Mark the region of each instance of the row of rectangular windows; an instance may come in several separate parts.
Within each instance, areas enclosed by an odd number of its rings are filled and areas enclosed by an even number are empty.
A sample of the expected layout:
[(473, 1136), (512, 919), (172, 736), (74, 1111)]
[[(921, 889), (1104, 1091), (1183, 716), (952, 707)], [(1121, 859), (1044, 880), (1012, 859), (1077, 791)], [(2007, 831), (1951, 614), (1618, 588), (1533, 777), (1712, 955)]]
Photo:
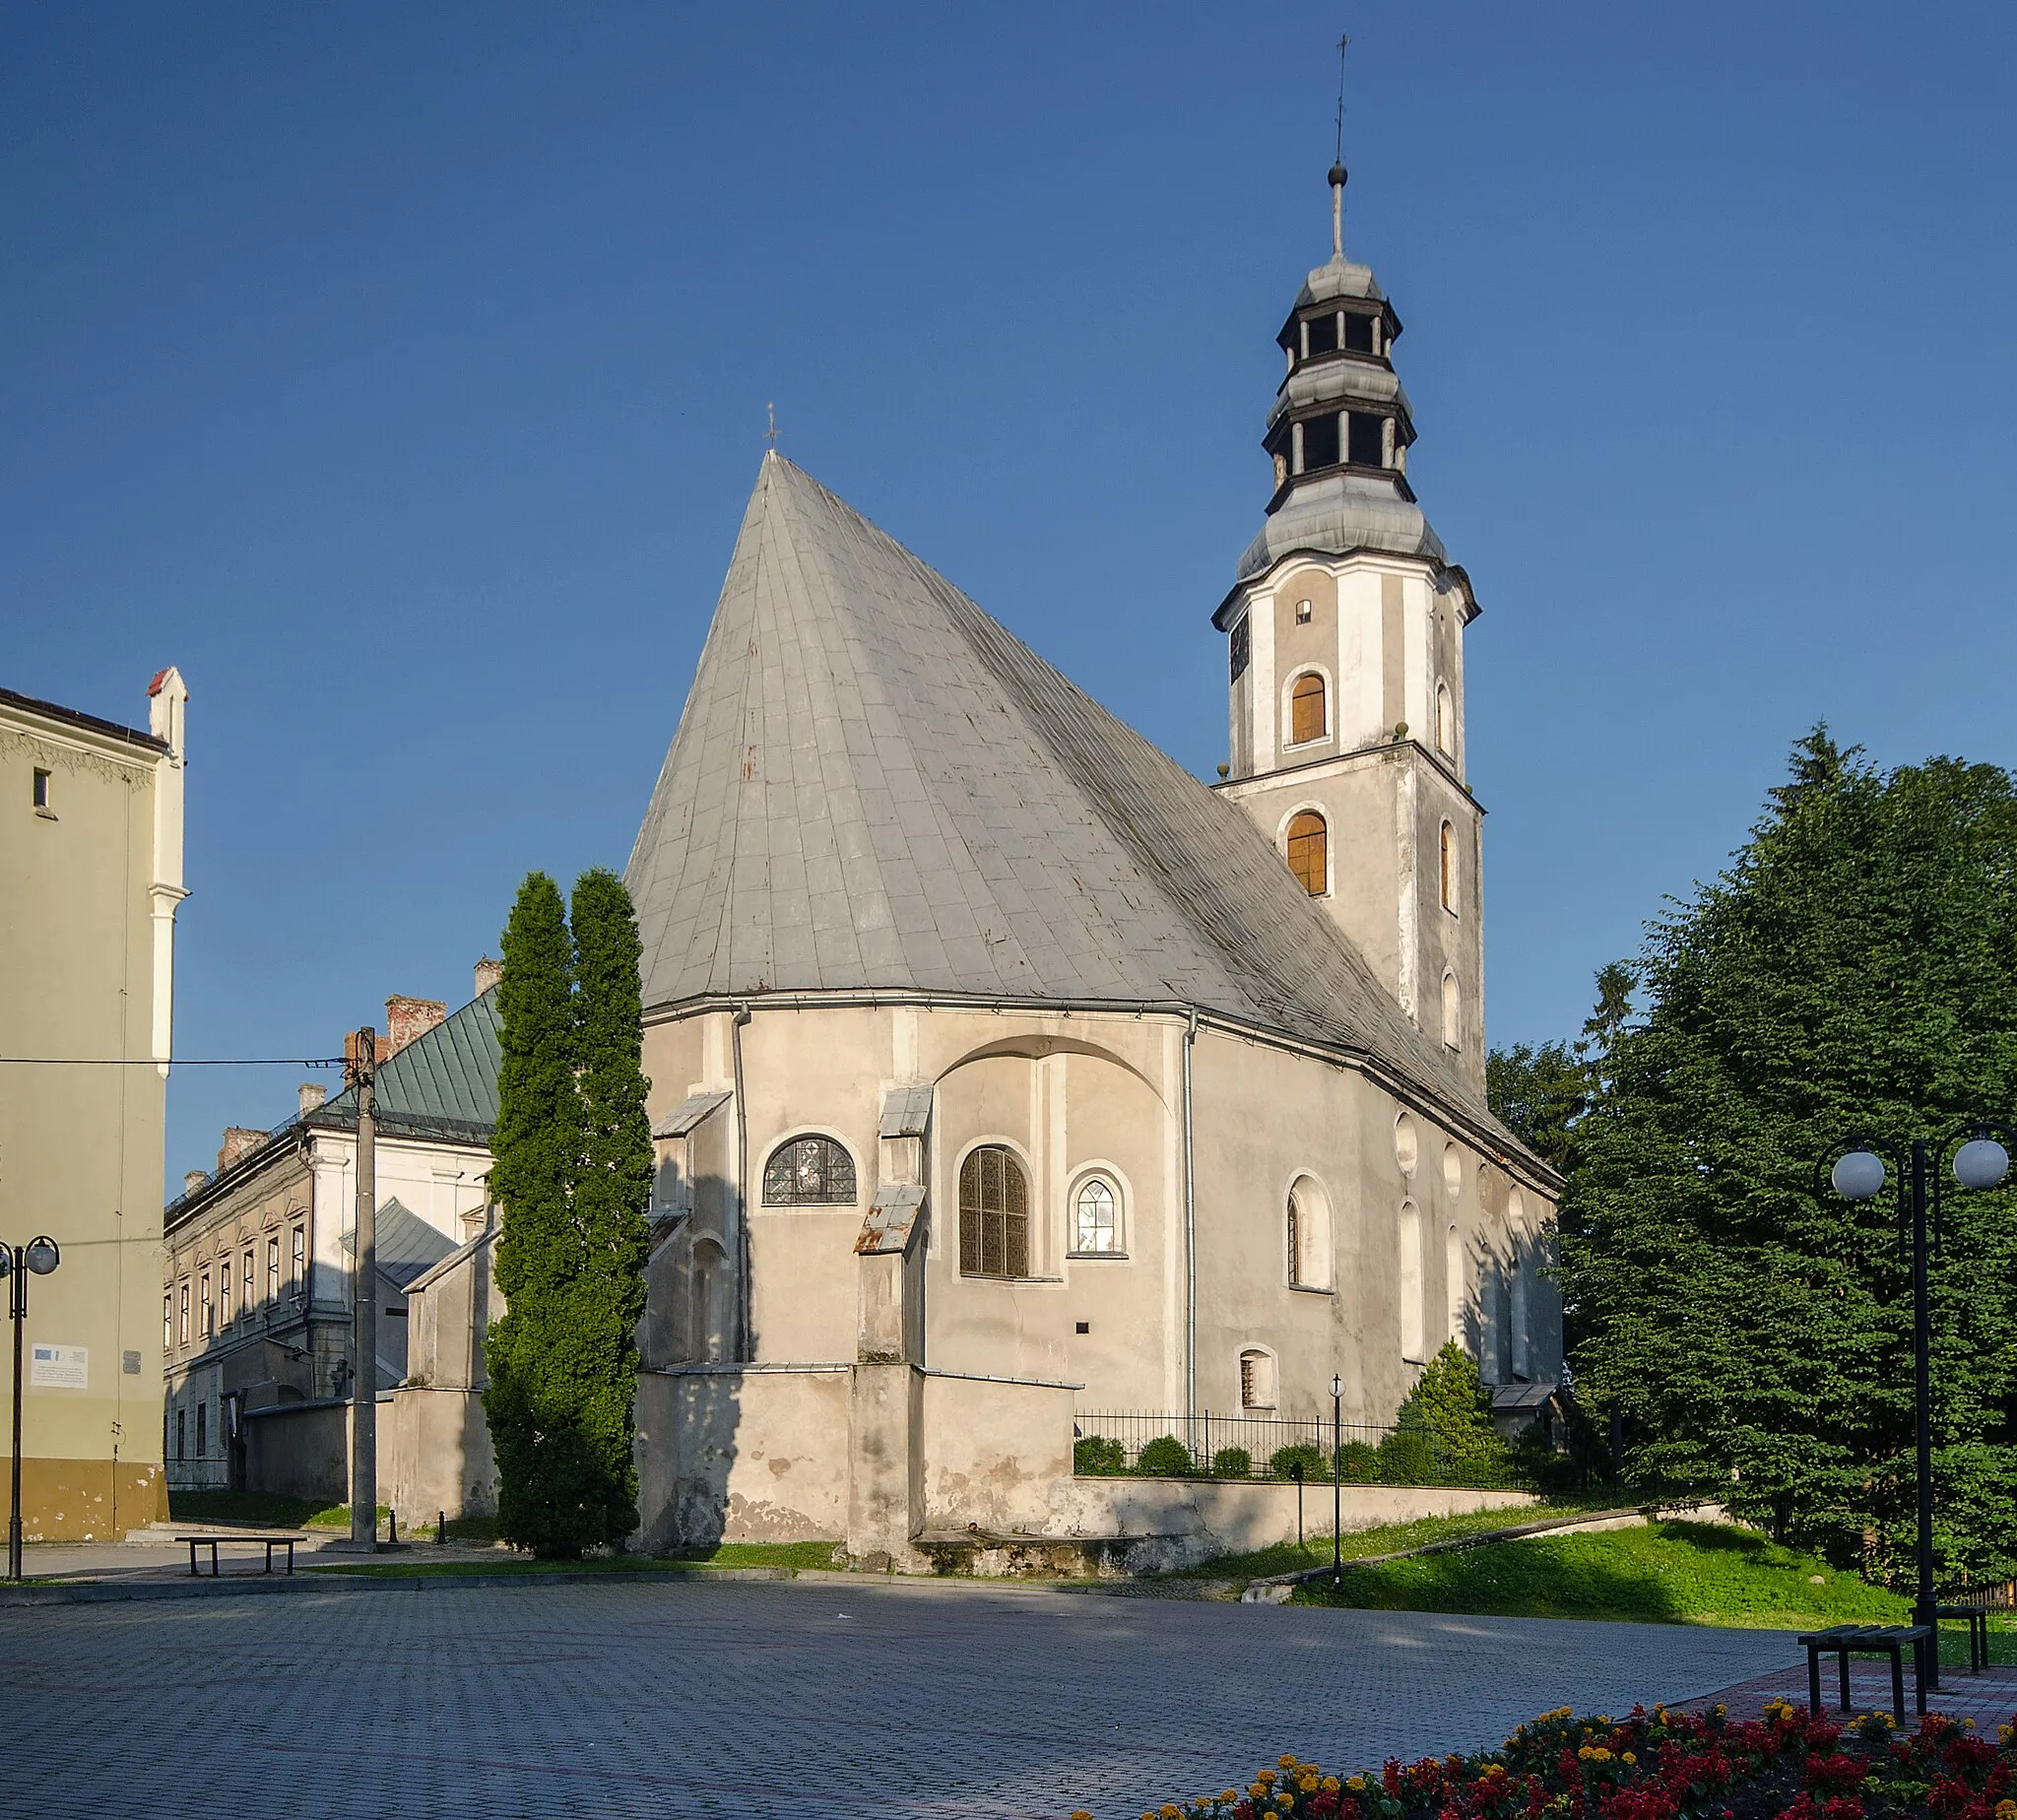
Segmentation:
[[(217, 1274), (218, 1298), (213, 1300), (213, 1273), (206, 1269), (198, 1277), (195, 1337), (200, 1341), (216, 1336), (221, 1306), (224, 1325), (232, 1321), (232, 1262), (227, 1257), (220, 1261)], [(191, 1280), (186, 1278), (163, 1294), (164, 1351), (191, 1344)], [(259, 1304), (255, 1291), (256, 1249), (248, 1245), (242, 1252), (238, 1290), (237, 1318), (251, 1318)], [(266, 1238), (266, 1302), (277, 1302), (281, 1294), (281, 1239), (274, 1233)], [(290, 1292), (298, 1294), (305, 1278), (305, 1226), (296, 1224), (292, 1230)]]

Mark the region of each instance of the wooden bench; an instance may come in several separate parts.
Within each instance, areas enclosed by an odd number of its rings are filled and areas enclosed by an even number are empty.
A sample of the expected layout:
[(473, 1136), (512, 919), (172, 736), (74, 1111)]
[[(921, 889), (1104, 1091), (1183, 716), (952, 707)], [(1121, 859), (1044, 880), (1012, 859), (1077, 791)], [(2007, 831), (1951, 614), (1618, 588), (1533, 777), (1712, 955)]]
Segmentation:
[(1894, 1718), (1901, 1716), (1904, 1703), (1903, 1657), (1906, 1647), (1913, 1648), (1917, 1713), (1922, 1717), (1926, 1711), (1926, 1678), (1924, 1655), (1936, 1645), (1934, 1629), (1926, 1626), (1842, 1626), (1799, 1636), (1797, 1640), (1808, 1651), (1810, 1713), (1820, 1715), (1820, 1658), (1825, 1654), (1837, 1657), (1840, 1673), (1841, 1710), (1851, 1712), (1850, 1658), (1854, 1654), (1889, 1657), (1891, 1669)]
[(189, 1572), (192, 1577), (199, 1577), (198, 1550), (206, 1545), (211, 1551), (212, 1577), (220, 1577), (219, 1546), (224, 1543), (263, 1544), (265, 1552), (264, 1573), (272, 1574), (275, 1548), (286, 1548), (288, 1576), (293, 1574), (294, 1548), (300, 1537), (258, 1534), (190, 1534), (176, 1536), (177, 1543), (186, 1543), (189, 1550)]
[[(1960, 1603), (1940, 1603), (1935, 1606), (1935, 1632), (1939, 1621), (1966, 1621), (1969, 1627), (1970, 1673), (1980, 1673), (1989, 1665), (1987, 1608), (1982, 1604)], [(1935, 1656), (1933, 1686), (1938, 1687), (1937, 1659)]]

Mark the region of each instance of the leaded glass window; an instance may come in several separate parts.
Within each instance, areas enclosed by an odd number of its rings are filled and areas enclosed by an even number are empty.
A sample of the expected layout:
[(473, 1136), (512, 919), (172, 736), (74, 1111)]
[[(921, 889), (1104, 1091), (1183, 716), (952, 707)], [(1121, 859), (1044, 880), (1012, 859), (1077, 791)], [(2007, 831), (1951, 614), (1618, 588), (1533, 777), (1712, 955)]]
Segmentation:
[(853, 1205), (857, 1198), (855, 1167), (847, 1148), (831, 1138), (814, 1135), (792, 1138), (773, 1150), (764, 1168), (762, 1200), (766, 1205)]
[(1078, 1191), (1074, 1210), (1074, 1250), (1080, 1253), (1110, 1253), (1117, 1250), (1116, 1200), (1112, 1187), (1105, 1180), (1095, 1177), (1085, 1182)]
[(1024, 1278), (1030, 1274), (1027, 1180), (1017, 1159), (1004, 1146), (988, 1145), (971, 1151), (960, 1168), (959, 1191), (961, 1272), (968, 1274)]

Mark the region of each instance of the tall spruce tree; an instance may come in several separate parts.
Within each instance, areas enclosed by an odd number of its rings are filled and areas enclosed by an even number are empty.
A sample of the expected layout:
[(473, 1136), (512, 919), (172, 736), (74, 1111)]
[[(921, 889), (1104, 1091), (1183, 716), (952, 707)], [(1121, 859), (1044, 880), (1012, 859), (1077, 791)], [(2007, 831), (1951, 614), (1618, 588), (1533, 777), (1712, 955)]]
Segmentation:
[(608, 874), (588, 875), (576, 888), (576, 932), (570, 937), (558, 888), (537, 872), (523, 882), (505, 932), (499, 997), (502, 1062), (490, 1189), (503, 1210), (495, 1272), (508, 1312), (490, 1331), (486, 1410), (500, 1473), (499, 1520), (504, 1537), (545, 1557), (568, 1557), (623, 1537), (636, 1524), (630, 1413), (636, 1363), (632, 1331), (642, 1307), (643, 1206), (650, 1185), (650, 1150), (639, 1072), (637, 941), (621, 884)]
[[(1855, 1133), (1941, 1134), (1965, 1117), (2017, 1109), (2017, 799), (2006, 772), (1941, 758), (1883, 774), (1817, 729), (1794, 749), (1790, 776), (1726, 871), (1654, 923), (1643, 958), (1645, 1016), (1629, 1024), (1614, 994), (1593, 1102), (1575, 1127), (1575, 1169), (1562, 1211), (1564, 1295), (1579, 1332), (1578, 1383), (1590, 1403), (1621, 1412), (1631, 1467), (1644, 1479), (1703, 1487), (1878, 1578), (1910, 1584), (1914, 1495), (1911, 1298), (1894, 1199), (1852, 1204), (1829, 1193), (1820, 1170)], [(2006, 1578), (2017, 1571), (2017, 1196), (1955, 1193), (1948, 1183), (1947, 1246), (1931, 1276), (1937, 1538), (1945, 1580)]]

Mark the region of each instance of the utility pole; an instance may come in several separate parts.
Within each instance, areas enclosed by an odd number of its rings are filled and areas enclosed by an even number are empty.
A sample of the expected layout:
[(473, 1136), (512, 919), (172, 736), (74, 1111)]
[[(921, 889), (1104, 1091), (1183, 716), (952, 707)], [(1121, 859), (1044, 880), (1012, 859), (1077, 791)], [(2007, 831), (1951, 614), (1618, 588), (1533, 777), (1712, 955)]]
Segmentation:
[(353, 1310), (353, 1420), (351, 1484), (352, 1543), (355, 1548), (376, 1552), (376, 1451), (375, 1418), (376, 1375), (375, 1149), (375, 1030), (368, 1026), (352, 1033), (346, 1040), (346, 1073), (357, 1095), (358, 1122)]

